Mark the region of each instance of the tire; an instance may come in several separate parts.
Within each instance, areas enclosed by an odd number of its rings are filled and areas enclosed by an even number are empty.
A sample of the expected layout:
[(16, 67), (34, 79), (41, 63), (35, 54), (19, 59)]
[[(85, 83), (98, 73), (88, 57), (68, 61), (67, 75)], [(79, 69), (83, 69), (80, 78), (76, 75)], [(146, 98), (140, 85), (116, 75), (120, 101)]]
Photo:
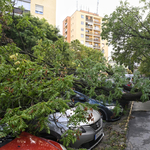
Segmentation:
[(103, 120), (106, 120), (106, 116), (104, 112), (105, 111), (99, 110), (99, 114), (100, 113)]

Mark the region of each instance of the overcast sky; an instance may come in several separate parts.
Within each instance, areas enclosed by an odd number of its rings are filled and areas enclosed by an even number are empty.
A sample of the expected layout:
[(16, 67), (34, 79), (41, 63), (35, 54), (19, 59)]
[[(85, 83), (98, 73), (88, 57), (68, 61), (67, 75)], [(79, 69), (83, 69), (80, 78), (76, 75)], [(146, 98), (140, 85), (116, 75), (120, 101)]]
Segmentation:
[[(56, 27), (59, 28), (60, 32), (61, 35), (62, 33), (62, 23), (64, 19), (68, 16), (71, 16), (77, 9), (80, 10), (80, 9), (95, 13), (97, 12), (97, 2), (98, 0), (56, 0)], [(108, 15), (112, 13), (115, 9), (117, 5), (118, 7), (120, 3), (120, 0), (99, 0), (98, 10), (98, 12), (99, 16), (104, 17), (104, 15), (108, 14)], [(128, 1), (131, 5), (135, 5), (138, 6), (139, 4), (139, 0), (128, 0)], [(111, 49), (109, 47), (109, 56), (110, 54)], [(126, 0), (122, 0), (124, 1)]]

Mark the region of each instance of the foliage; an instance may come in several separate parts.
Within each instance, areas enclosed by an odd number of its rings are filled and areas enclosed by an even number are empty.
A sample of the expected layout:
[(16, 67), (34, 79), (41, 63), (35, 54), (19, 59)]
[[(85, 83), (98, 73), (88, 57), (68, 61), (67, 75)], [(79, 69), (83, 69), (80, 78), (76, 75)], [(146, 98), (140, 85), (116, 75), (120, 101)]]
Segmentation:
[(25, 13), (21, 15), (15, 15), (13, 18), (13, 23), (8, 26), (10, 28), (3, 31), (6, 33), (7, 37), (13, 39), (13, 40), (19, 48), (20, 48), (25, 51), (30, 52), (32, 47), (36, 45), (37, 45), (37, 41), (40, 39), (44, 40), (45, 38), (53, 41), (57, 41), (61, 36), (58, 34), (59, 30), (53, 26), (49, 24), (48, 23), (45, 19), (41, 19), (41, 21), (38, 17), (34, 17), (32, 16), (28, 13)]
[(141, 7), (130, 6), (128, 2), (127, 1), (123, 2), (121, 1), (119, 6), (116, 9), (110, 16), (106, 15), (103, 20), (103, 28), (102, 35), (103, 39), (107, 39), (109, 44), (113, 45), (114, 49), (114, 53), (113, 54), (116, 61), (126, 65), (126, 66), (130, 66), (134, 64), (135, 63), (144, 63), (145, 67), (145, 64), (149, 64), (149, 58), (150, 52), (149, 54), (149, 49), (150, 41), (149, 43), (150, 33), (150, 29), (149, 25), (150, 15), (149, 8), (150, 10), (150, 2), (142, 1), (141, 2)]
[(141, 73), (148, 77), (150, 76), (150, 70), (149, 72), (150, 68), (149, 65), (150, 61), (149, 63), (150, 59), (143, 58), (143, 60), (140, 65), (138, 69)]
[[(14, 16), (12, 24), (9, 27), (10, 34), (5, 30), (7, 36), (11, 38), (15, 43), (6, 42), (0, 45), (0, 118), (3, 118), (0, 123), (8, 124), (6, 125), (2, 134), (0, 131), (0, 137), (11, 132), (16, 136), (21, 132), (27, 129), (31, 132), (44, 130), (45, 128), (49, 134), (49, 129), (47, 125), (47, 116), (58, 111), (65, 114), (65, 110), (69, 109), (70, 96), (73, 94), (73, 89), (82, 92), (90, 97), (94, 97), (98, 100), (109, 101), (116, 100), (120, 101), (125, 100), (134, 100), (145, 101), (149, 99), (150, 87), (150, 81), (146, 79), (144, 80), (140, 78), (140, 74), (137, 72), (134, 76), (134, 87), (128, 88), (129, 92), (124, 94), (122, 91), (127, 87), (125, 86), (128, 82), (125, 77), (126, 70), (123, 66), (117, 66), (110, 67), (107, 63), (107, 61), (101, 51), (95, 50), (82, 45), (78, 40), (73, 41), (70, 43), (64, 42), (62, 37), (58, 37), (58, 31), (46, 23), (45, 20), (40, 20), (31, 16), (28, 14), (24, 14), (21, 16)], [(72, 116), (69, 123), (76, 127), (78, 123), (87, 121), (85, 117), (88, 109), (97, 108), (93, 105), (78, 103), (76, 106), (75, 115)], [(69, 145), (70, 141), (75, 142), (80, 134), (78, 130), (69, 130), (63, 134), (64, 138), (64, 144)], [(38, 122), (31, 128), (30, 122), (34, 121), (35, 120)], [(117, 114), (119, 108), (115, 108)], [(6, 26), (10, 25), (6, 21)], [(66, 139), (66, 134), (68, 135)]]

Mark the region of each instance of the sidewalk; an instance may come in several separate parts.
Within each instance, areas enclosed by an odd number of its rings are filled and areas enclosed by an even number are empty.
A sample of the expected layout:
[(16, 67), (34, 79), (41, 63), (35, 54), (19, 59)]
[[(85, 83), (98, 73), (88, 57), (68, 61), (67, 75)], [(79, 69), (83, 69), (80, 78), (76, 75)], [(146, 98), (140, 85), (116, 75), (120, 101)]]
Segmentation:
[(150, 150), (150, 101), (144, 103), (138, 102), (134, 102), (133, 108), (132, 111), (131, 116), (128, 127), (127, 140), (127, 146), (126, 150)]

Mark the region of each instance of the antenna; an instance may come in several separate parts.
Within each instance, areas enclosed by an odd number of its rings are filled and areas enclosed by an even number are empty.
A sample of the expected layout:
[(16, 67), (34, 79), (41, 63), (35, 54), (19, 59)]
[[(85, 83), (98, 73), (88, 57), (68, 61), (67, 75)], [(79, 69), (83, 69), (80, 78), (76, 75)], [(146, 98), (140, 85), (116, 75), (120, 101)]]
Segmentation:
[(78, 0), (76, 0), (76, 10), (78, 10)]
[(98, 15), (98, 10), (99, 0), (97, 0), (97, 12), (96, 12)]

